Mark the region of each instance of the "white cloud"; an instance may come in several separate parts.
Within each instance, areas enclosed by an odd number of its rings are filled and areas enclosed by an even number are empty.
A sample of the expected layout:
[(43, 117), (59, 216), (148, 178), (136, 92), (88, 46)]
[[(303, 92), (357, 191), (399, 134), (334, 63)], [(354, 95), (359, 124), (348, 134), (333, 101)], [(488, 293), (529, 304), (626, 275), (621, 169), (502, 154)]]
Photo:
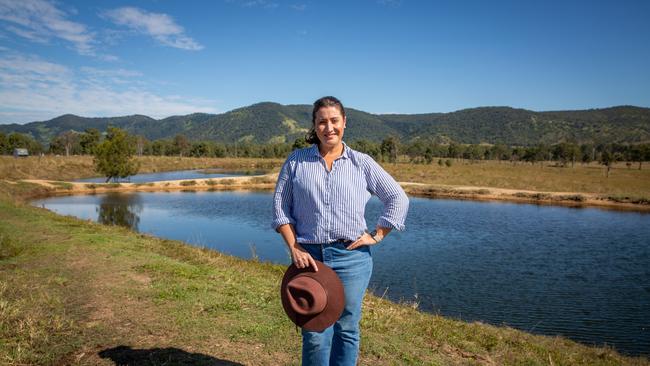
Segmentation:
[(61, 114), (70, 113), (86, 116), (114, 116), (136, 114), (144, 114), (156, 118), (163, 118), (171, 115), (186, 114), (197, 112), (216, 113), (217, 109), (213, 107), (215, 101), (190, 98), (178, 95), (161, 95), (150, 89), (139, 71), (120, 69), (101, 69), (87, 66), (77, 70), (32, 56), (15, 54), (0, 57), (0, 123), (27, 122), (52, 118)]
[(166, 14), (149, 12), (135, 7), (123, 7), (107, 11), (103, 15), (112, 22), (118, 25), (125, 26), (140, 33), (148, 35), (152, 37), (161, 43), (168, 46), (188, 50), (200, 50), (204, 48), (203, 46), (185, 34), (183, 27), (177, 24), (172, 17)]
[(68, 20), (67, 13), (59, 9), (50, 2), (43, 0), (0, 0), (0, 20), (10, 24), (5, 27), (5, 29), (19, 36), (35, 42), (48, 42), (54, 37), (69, 42), (78, 53), (84, 55), (95, 55), (94, 49), (95, 41), (93, 32), (89, 31), (85, 25)]
[(304, 11), (306, 9), (307, 5), (305, 4), (293, 4), (295, 5), (291, 5), (291, 8), (297, 11)]

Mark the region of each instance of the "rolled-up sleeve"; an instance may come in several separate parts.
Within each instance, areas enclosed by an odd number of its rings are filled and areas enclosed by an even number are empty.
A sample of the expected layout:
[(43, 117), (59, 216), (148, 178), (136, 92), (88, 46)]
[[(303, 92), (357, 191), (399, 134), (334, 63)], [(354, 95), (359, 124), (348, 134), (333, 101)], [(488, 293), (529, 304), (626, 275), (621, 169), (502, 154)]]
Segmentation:
[(377, 222), (377, 226), (392, 228), (401, 231), (405, 229), (405, 222), (409, 205), (409, 201), (407, 195), (398, 183), (378, 164), (371, 157), (367, 156), (365, 167), (365, 174), (369, 192), (375, 195), (381, 200), (384, 205), (383, 211)]
[(284, 164), (280, 172), (276, 185), (273, 203), (274, 201), (272, 226), (276, 231), (279, 226), (286, 224), (295, 224), (295, 220), (292, 216), (291, 207), (292, 209), (292, 190), (291, 155)]

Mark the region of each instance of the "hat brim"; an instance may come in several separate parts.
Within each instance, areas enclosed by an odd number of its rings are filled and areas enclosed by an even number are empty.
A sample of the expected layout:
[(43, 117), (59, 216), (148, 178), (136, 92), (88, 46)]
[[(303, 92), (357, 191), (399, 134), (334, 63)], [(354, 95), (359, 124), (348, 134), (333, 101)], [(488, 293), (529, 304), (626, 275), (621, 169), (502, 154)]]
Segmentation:
[[(284, 275), (280, 289), (283, 308), (288, 317), (298, 326), (308, 331), (314, 331), (319, 332), (324, 330), (336, 322), (340, 317), (343, 311), (345, 303), (344, 289), (343, 285), (338, 276), (330, 267), (319, 261), (315, 260), (318, 268), (318, 272), (314, 272), (312, 266), (300, 269), (293, 264), (289, 266)], [(292, 308), (285, 290), (289, 281), (297, 275), (309, 276), (320, 283), (327, 293), (327, 303), (323, 311), (316, 315), (307, 316), (296, 313)]]

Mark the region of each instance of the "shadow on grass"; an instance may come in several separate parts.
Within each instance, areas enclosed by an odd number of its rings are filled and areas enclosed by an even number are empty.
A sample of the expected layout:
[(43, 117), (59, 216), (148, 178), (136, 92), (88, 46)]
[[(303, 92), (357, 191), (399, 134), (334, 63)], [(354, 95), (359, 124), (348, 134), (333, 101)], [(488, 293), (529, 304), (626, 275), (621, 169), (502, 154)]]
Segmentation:
[(112, 360), (117, 365), (124, 366), (147, 365), (194, 365), (227, 366), (242, 366), (242, 364), (212, 357), (204, 354), (196, 353), (192, 353), (176, 348), (171, 347), (165, 348), (139, 349), (132, 349), (131, 347), (122, 345), (117, 347), (103, 350), (98, 353), (101, 358), (106, 358)]

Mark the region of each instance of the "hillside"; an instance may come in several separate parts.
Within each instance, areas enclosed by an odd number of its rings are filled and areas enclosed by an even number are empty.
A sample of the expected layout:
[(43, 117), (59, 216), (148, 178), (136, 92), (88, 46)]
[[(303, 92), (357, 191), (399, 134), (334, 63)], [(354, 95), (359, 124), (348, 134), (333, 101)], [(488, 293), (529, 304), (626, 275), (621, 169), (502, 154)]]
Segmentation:
[[(620, 106), (602, 109), (538, 112), (507, 107), (485, 107), (466, 109), (448, 113), (409, 114), (373, 114), (348, 108), (348, 124), (346, 140), (368, 139), (378, 141), (392, 134), (404, 141), (416, 139), (434, 139), (441, 142), (452, 141), (464, 143), (503, 143), (509, 145), (533, 145), (541, 142), (551, 144), (566, 141), (574, 141), (578, 143), (634, 143), (650, 141), (650, 109), (631, 106)], [(221, 142), (240, 142), (273, 143), (290, 142), (305, 135), (311, 123), (311, 107), (307, 105), (283, 105), (267, 101), (216, 115), (200, 113), (181, 116), (173, 116), (158, 120), (143, 115), (103, 118), (89, 118), (66, 114), (48, 121), (34, 122), (23, 125), (15, 124), (0, 125), (0, 131), (5, 133), (18, 132), (28, 134), (43, 143), (48, 143), (52, 137), (68, 130), (82, 131), (89, 127), (104, 131), (110, 125), (125, 129), (133, 134), (142, 135), (149, 139), (173, 138), (177, 134), (183, 134), (192, 140), (211, 140)]]

